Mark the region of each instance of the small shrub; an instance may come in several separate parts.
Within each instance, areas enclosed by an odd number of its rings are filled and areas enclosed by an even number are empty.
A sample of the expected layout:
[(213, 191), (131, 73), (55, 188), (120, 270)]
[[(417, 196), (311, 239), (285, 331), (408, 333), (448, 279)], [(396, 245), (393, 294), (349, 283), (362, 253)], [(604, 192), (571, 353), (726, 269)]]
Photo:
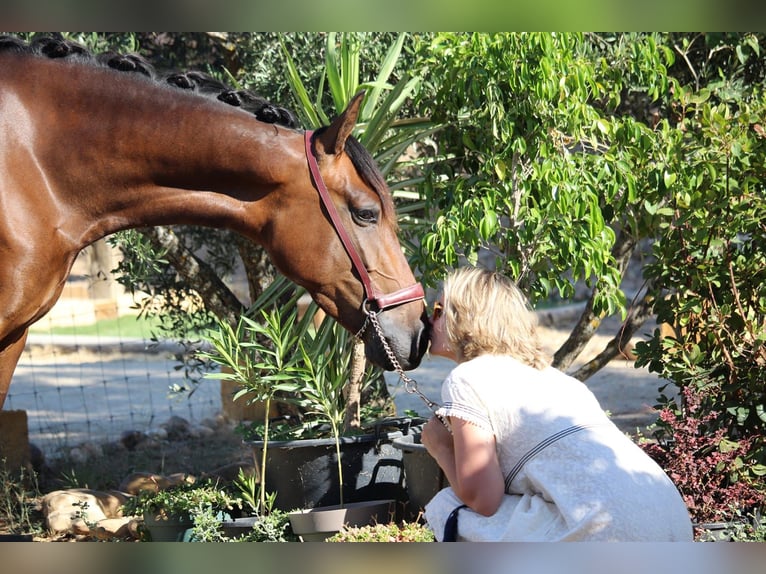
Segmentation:
[(6, 468), (5, 459), (0, 459), (0, 532), (15, 534), (41, 534), (44, 530), (42, 516), (39, 511), (38, 498), (40, 494), (36, 474), (27, 472), (23, 467), (18, 473), (12, 473)]
[(764, 499), (764, 487), (747, 472), (755, 466), (750, 458), (751, 448), (750, 439), (745, 437), (735, 441), (727, 437), (726, 430), (716, 423), (720, 412), (700, 408), (705, 399), (703, 392), (687, 387), (681, 390), (682, 406), (670, 405), (663, 408), (660, 412), (659, 442), (643, 442), (641, 447), (662, 466), (681, 493), (694, 521), (700, 523), (731, 520), (735, 518), (733, 508), (738, 512), (746, 513), (759, 511)]
[(244, 536), (238, 539), (230, 541), (253, 542), (298, 542), (298, 537), (293, 534), (290, 525), (288, 512), (272, 509), (268, 514), (264, 515), (254, 524), (253, 529)]
[(327, 540), (329, 542), (434, 542), (435, 538), (432, 530), (426, 526), (418, 523), (390, 523), (388, 524), (378, 524), (360, 527), (347, 527)]
[(206, 481), (199, 483), (184, 483), (159, 491), (142, 490), (136, 495), (127, 500), (123, 506), (123, 511), (126, 516), (141, 516), (147, 513), (168, 516), (187, 516), (193, 519), (202, 509), (210, 509), (217, 512), (241, 508), (241, 500), (231, 493), (224, 487), (213, 481)]

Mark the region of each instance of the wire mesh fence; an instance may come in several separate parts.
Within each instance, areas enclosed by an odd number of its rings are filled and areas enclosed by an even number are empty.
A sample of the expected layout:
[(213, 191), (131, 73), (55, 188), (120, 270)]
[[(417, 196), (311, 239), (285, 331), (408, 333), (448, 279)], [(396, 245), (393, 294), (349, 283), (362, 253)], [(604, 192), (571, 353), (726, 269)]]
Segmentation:
[[(221, 408), (220, 384), (215, 380), (203, 380), (197, 385), (192, 383), (175, 357), (181, 347), (171, 342), (155, 344), (148, 333), (140, 335), (102, 334), (91, 324), (84, 335), (76, 328), (84, 319), (73, 307), (70, 334), (57, 334), (52, 326), (42, 331), (39, 326), (29, 336), (25, 350), (15, 371), (4, 410), (26, 410), (30, 441), (48, 455), (85, 442), (100, 443), (118, 439), (124, 431), (135, 430), (146, 432), (174, 416), (181, 416), (193, 424), (218, 414)], [(173, 391), (180, 388), (193, 389), (191, 393)], [(81, 313), (90, 314), (89, 308)]]

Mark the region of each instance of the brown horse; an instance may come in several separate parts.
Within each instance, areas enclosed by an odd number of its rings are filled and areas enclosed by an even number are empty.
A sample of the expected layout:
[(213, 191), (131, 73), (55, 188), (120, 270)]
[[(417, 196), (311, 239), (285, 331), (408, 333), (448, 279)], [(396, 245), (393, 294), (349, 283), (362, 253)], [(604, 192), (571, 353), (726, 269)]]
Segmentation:
[[(230, 229), (265, 247), (277, 269), (309, 291), (320, 307), (353, 333), (362, 330), (368, 359), (385, 368), (394, 369), (391, 354), (404, 370), (417, 367), (426, 348), (428, 323), (421, 291), (400, 248), (392, 197), (370, 156), (351, 135), (362, 100), (359, 94), (333, 123), (307, 139), (299, 130), (260, 121), (249, 112), (192, 90), (181, 90), (140, 74), (126, 74), (82, 55), (53, 59), (58, 54), (28, 49), (8, 40), (0, 45), (0, 408), (31, 325), (51, 309), (60, 294), (76, 256), (86, 245), (119, 230), (144, 226), (190, 224)], [(317, 189), (325, 185), (332, 205), (322, 205)], [(371, 309), (380, 331), (366, 328)], [(308, 163), (319, 165), (313, 178)], [(354, 257), (361, 261), (361, 270), (352, 261)], [(345, 235), (350, 246), (339, 240)]]

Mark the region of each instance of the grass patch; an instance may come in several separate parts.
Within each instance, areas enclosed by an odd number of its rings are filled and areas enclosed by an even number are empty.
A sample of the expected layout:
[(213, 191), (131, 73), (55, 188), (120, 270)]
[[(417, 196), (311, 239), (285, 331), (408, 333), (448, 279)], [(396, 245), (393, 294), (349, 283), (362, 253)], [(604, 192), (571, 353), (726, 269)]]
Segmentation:
[(156, 331), (160, 323), (160, 318), (152, 318), (138, 317), (134, 315), (125, 315), (112, 319), (105, 319), (92, 324), (80, 325), (70, 325), (47, 327), (41, 324), (33, 325), (30, 329), (30, 333), (40, 334), (63, 335), (94, 336), (150, 339), (152, 331)]

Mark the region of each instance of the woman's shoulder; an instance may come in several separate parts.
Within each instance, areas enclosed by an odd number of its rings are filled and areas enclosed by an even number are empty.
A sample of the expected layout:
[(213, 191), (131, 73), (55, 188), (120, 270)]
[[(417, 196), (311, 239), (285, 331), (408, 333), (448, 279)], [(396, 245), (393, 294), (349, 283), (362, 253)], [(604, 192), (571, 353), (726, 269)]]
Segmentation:
[(542, 372), (527, 365), (508, 355), (482, 355), (475, 358), (462, 362), (452, 369), (448, 379), (456, 383), (481, 384), (496, 382), (506, 383), (510, 381), (525, 381), (542, 376)]
[(534, 373), (541, 375), (546, 374), (548, 368), (542, 371), (524, 363), (509, 355), (495, 354), (485, 354), (463, 362), (457, 365), (452, 371), (456, 373), (481, 372), (508, 373), (521, 372), (525, 372), (529, 374)]
[(454, 384), (466, 384), (470, 386), (499, 384), (504, 387), (510, 384), (514, 384), (515, 392), (545, 393), (547, 397), (552, 393), (560, 392), (564, 395), (570, 396), (583, 394), (588, 395), (592, 394), (584, 383), (551, 366), (539, 370), (508, 355), (483, 355), (461, 363), (454, 368), (448, 377), (448, 381)]

